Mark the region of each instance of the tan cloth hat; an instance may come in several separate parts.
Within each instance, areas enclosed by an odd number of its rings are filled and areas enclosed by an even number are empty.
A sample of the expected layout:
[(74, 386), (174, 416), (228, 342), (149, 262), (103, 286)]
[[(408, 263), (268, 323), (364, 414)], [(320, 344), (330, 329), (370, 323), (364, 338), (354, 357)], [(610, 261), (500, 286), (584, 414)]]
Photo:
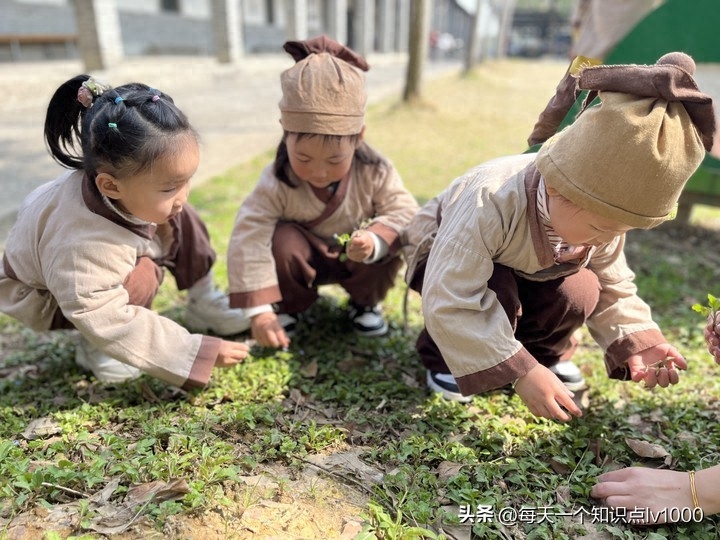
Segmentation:
[(715, 129), (712, 100), (698, 89), (692, 77), (695, 65), (691, 58), (681, 53), (673, 53), (664, 57), (653, 66), (602, 66), (586, 68), (579, 76), (578, 88), (595, 90), (601, 102), (584, 110), (574, 123), (549, 139), (538, 152), (536, 165), (548, 184), (573, 203), (592, 212), (635, 228), (651, 228), (672, 217), (683, 187), (702, 162)]
[(360, 70), (349, 63), (346, 58), (367, 71), (368, 67), (363, 59), (348, 49), (324, 36), (305, 42), (287, 42), (284, 48), (298, 60), (296, 64), (281, 74), (282, 98), (279, 103), (281, 114), (281, 124), (285, 130), (291, 132), (333, 135), (354, 135), (362, 132), (367, 99), (364, 76)]

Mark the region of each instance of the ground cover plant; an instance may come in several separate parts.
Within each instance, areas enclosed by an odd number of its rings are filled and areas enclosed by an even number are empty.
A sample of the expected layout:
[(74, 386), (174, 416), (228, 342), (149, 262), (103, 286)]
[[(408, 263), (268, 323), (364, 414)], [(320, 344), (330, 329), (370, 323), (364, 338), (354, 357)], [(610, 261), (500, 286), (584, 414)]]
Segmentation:
[[(287, 352), (256, 349), (245, 364), (216, 374), (206, 390), (186, 393), (145, 377), (122, 385), (103, 385), (75, 366), (73, 333), (36, 334), (0, 317), (0, 539), (119, 538), (371, 538), (608, 539), (717, 538), (720, 520), (645, 528), (616, 523), (593, 523), (590, 487), (601, 470), (633, 464), (688, 470), (720, 462), (720, 369), (705, 350), (702, 335), (704, 320), (691, 306), (720, 293), (720, 210), (699, 206), (690, 225), (672, 224), (629, 234), (627, 254), (643, 297), (652, 305), (658, 323), (691, 363), (677, 387), (647, 391), (634, 384), (606, 380), (600, 350), (586, 334), (575, 358), (590, 385), (584, 416), (565, 424), (534, 418), (511, 391), (498, 391), (477, 397), (467, 406), (430, 396), (412, 345), (422, 323), (417, 295), (406, 295), (400, 279), (384, 306), (392, 328), (384, 338), (358, 338), (343, 314), (347, 298), (336, 288), (323, 289), (323, 299), (306, 314)], [(426, 83), (424, 101), (408, 107), (389, 101), (372, 107), (368, 119), (368, 140), (392, 158), (411, 190), (422, 203), (469, 167), (491, 157), (523, 151), (525, 138), (564, 70), (563, 62), (506, 61), (484, 64), (467, 77), (451, 76)], [(216, 277), (223, 283), (226, 240), (238, 205), (272, 155), (271, 151), (194, 190), (192, 200), (207, 222), (220, 257)], [(182, 323), (184, 298), (168, 280), (154, 307)]]

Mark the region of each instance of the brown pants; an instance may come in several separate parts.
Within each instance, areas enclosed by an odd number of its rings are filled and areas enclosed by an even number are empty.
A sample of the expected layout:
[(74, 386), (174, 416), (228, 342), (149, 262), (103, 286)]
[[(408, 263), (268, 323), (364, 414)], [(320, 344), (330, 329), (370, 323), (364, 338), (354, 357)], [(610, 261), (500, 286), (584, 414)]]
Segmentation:
[(389, 256), (376, 263), (368, 264), (339, 260), (341, 252), (339, 247), (331, 246), (298, 224), (285, 222), (276, 227), (272, 243), (272, 247), (281, 294), (283, 299), (279, 305), (280, 311), (286, 313), (299, 313), (309, 308), (318, 299), (318, 285), (339, 284), (349, 295), (352, 302), (360, 306), (372, 306), (383, 300), (394, 283), (395, 278), (402, 264), (402, 259), (398, 256)]
[[(211, 246), (208, 231), (198, 214), (191, 206), (186, 204), (182, 212), (173, 218), (169, 223), (173, 235), (168, 253), (154, 260), (146, 256), (137, 259), (135, 268), (126, 278), (123, 284), (129, 295), (129, 304), (150, 308), (162, 282), (165, 268), (175, 277), (178, 289), (183, 290), (187, 289), (209, 273), (216, 259), (216, 255)], [(74, 328), (58, 308), (50, 329), (70, 329)]]
[[(596, 275), (586, 268), (566, 277), (543, 282), (532, 281), (519, 276), (506, 266), (495, 264), (493, 274), (488, 283), (489, 288), (494, 291), (515, 332), (515, 336), (542, 365), (552, 366), (562, 359), (569, 359), (576, 345), (572, 337), (574, 331), (581, 327), (594, 310), (599, 299), (600, 286)], [(415, 343), (424, 366), (429, 370), (446, 373), (450, 371), (439, 349), (425, 327)], [(416, 273), (411, 288), (421, 293), (425, 266), (424, 262)]]

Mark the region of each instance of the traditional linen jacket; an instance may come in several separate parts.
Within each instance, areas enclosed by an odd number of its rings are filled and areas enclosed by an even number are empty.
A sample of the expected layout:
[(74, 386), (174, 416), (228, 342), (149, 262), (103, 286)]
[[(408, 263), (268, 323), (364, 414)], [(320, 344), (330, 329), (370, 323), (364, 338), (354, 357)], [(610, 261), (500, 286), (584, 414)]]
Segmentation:
[(204, 386), (208, 381), (220, 347), (221, 339), (191, 333), (175, 322), (149, 309), (128, 303), (129, 297), (123, 284), (141, 256), (159, 257), (162, 251), (155, 226), (131, 224), (105, 206), (81, 171), (71, 171), (33, 191), (24, 202), (6, 245), (0, 277), (0, 310), (39, 332), (48, 330), (59, 306), (66, 319), (74, 325), (86, 339), (106, 354), (171, 384), (182, 387)]
[(493, 272), (493, 262), (507, 266), (526, 279), (540, 281), (554, 279), (577, 272), (584, 266), (597, 275), (601, 287), (598, 305), (586, 323), (591, 334), (604, 351), (607, 373), (614, 378), (628, 378), (625, 360), (632, 354), (665, 342), (647, 304), (638, 297), (633, 273), (627, 266), (623, 251), (625, 236), (621, 236), (609, 243), (591, 248), (583, 259), (557, 265), (554, 261), (553, 251), (537, 212), (536, 199), (540, 174), (534, 166), (534, 154), (500, 158), (478, 166), (456, 180), (442, 193), (423, 206), (406, 230), (405, 247), (408, 263), (406, 279), (410, 284), (418, 264), (427, 258), (422, 294), (422, 303), (426, 326), (465, 395), (474, 394), (504, 385), (528, 372), (538, 363), (515, 337), (505, 312), (487, 283)]
[(272, 239), (276, 225), (280, 222), (294, 222), (300, 224), (329, 245), (335, 245), (334, 234), (350, 233), (370, 221), (366, 228), (382, 239), (389, 247), (389, 256), (396, 256), (400, 247), (400, 234), (418, 209), (418, 204), (410, 192), (405, 188), (399, 175), (391, 163), (384, 159), (380, 165), (363, 163), (355, 158), (348, 175), (340, 180), (335, 192), (331, 196), (292, 176), (297, 187), (291, 187), (276, 178), (272, 164), (265, 167), (254, 190), (243, 202), (238, 212), (229, 244), (227, 261), (231, 306), (245, 308), (280, 302), (281, 297), (272, 250)]

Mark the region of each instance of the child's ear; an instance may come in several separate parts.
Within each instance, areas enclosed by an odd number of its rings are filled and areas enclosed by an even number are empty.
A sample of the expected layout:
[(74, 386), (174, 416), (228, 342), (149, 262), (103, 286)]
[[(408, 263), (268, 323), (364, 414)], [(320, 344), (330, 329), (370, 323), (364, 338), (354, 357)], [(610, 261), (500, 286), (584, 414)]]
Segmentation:
[(101, 194), (107, 196), (108, 198), (118, 200), (121, 196), (118, 186), (118, 181), (111, 174), (102, 172), (97, 175), (95, 182), (98, 189)]

